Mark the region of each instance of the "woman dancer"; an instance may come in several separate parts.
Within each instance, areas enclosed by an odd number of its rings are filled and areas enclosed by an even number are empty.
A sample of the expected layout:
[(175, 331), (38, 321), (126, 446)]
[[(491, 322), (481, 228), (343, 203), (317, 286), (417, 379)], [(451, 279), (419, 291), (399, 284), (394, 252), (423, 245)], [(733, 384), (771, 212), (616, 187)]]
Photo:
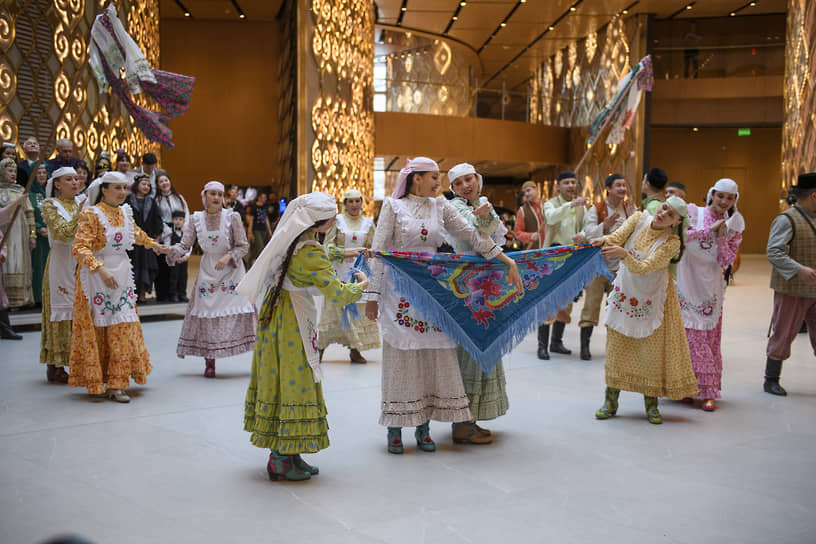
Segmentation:
[(46, 185), (49, 179), (45, 163), (40, 163), (35, 173), (35, 180), (30, 184), (29, 197), (34, 214), (36, 234), (36, 241), (31, 253), (32, 271), (32, 284), (33, 296), (35, 305), (40, 305), (42, 301), (43, 279), (50, 248), (47, 228), (41, 213), (41, 206), (46, 197)]
[[(462, 346), (457, 346), (456, 351), (463, 383), (469, 402), (469, 407), (472, 417), (471, 421), (452, 423), (453, 442), (481, 444), (493, 442), (490, 431), (477, 425), (477, 420), (492, 420), (505, 414), (509, 406), (506, 390), (505, 375), (501, 359), (495, 366), (490, 376), (485, 374), (473, 357)], [(451, 203), (468, 223), (500, 245), (504, 243), (504, 235), (507, 231), (486, 197), (480, 197), (482, 186), (482, 176), (476, 172), (473, 166), (467, 163), (455, 165), (447, 174), (455, 196)], [(452, 239), (454, 250), (458, 253), (474, 253), (473, 248), (468, 242), (459, 238)]]
[[(24, 207), (20, 209), (14, 222), (8, 225), (3, 233), (6, 238), (7, 257), (2, 267), (8, 307), (21, 307), (33, 304), (31, 251), (36, 245), (36, 231), (34, 214), (30, 200), (26, 199), (27, 201)], [(8, 158), (0, 160), (0, 206), (6, 206), (25, 194), (25, 188), (16, 183), (17, 167), (13, 159)]]
[(727, 281), (723, 271), (735, 261), (744, 228), (744, 219), (736, 209), (739, 194), (737, 183), (730, 179), (722, 178), (708, 192), (705, 207), (688, 204), (690, 225), (687, 234), (687, 247), (678, 265), (677, 286), (680, 305), (700, 395), (703, 399), (702, 410), (713, 412), (716, 408), (715, 399), (720, 398), (722, 367), (721, 338), (722, 330), (722, 310)]
[[(388, 427), (387, 451), (397, 454), (403, 453), (402, 426), (415, 426), (415, 436), (419, 450), (431, 452), (436, 450), (429, 432), (429, 421), (463, 422), (472, 421), (456, 355), (456, 344), (439, 328), (427, 322), (410, 302), (396, 293), (391, 285), (389, 271), (383, 279), (382, 262), (375, 261), (366, 312), (370, 320), (377, 319), (382, 301), (383, 368), (380, 424)], [(523, 289), (516, 264), (504, 254), (495, 242), (472, 227), (444, 197), (437, 197), (440, 186), (438, 165), (431, 159), (420, 157), (410, 160), (400, 172), (396, 188), (389, 199), (385, 199), (371, 250), (433, 252), (445, 241), (446, 233), (466, 239), (477, 252), (489, 259), (496, 257), (510, 267), (508, 280)], [(406, 321), (416, 326), (405, 326)]]
[[(189, 216), (189, 208), (183, 196), (176, 191), (166, 171), (157, 169), (155, 178), (157, 187), (156, 195), (154, 201), (160, 215), (163, 226), (162, 243), (169, 244), (173, 229), (173, 212), (183, 212), (185, 225)], [(171, 277), (173, 273), (168, 265), (167, 260), (163, 255), (158, 257), (158, 270), (155, 282), (156, 286), (156, 298), (158, 302), (167, 300), (171, 298)], [(178, 295), (174, 291), (173, 295), (176, 300), (170, 302), (178, 302)]]
[(643, 393), (648, 421), (654, 424), (662, 423), (657, 396), (678, 399), (696, 394), (697, 388), (674, 284), (669, 273), (669, 264), (678, 253), (682, 256), (683, 242), (679, 234), (684, 234), (688, 219), (687, 204), (677, 196), (671, 196), (657, 208), (654, 218), (646, 212), (636, 212), (615, 232), (591, 242), (596, 246), (602, 246), (604, 259), (621, 258), (621, 264), (610, 292), (605, 320), (607, 327), (605, 404), (595, 413), (597, 419), (608, 419), (617, 413), (620, 390)]
[(80, 207), (75, 198), (80, 186), (80, 182), (73, 167), (61, 167), (54, 171), (46, 186), (46, 199), (42, 204), (42, 216), (47, 227), (51, 248), (45, 268), (42, 291), (41, 351), (40, 362), (47, 365), (46, 377), (49, 382), (68, 383), (69, 376), (65, 369), (69, 364), (71, 345), (72, 321), (76, 268), (76, 261), (72, 254), (72, 245), (77, 230)]
[(322, 392), (316, 324), (317, 310), (311, 294), (315, 288), (334, 304), (342, 306), (358, 301), (368, 283), (367, 279), (361, 272), (356, 274), (357, 283), (342, 283), (337, 277), (323, 248), (316, 239), (318, 233), (327, 231), (334, 224), (337, 208), (333, 196), (317, 192), (297, 197), (287, 207), (273, 236), (239, 287), (239, 291), (253, 301), (262, 301), (250, 381), (245, 406), (244, 429), (251, 433), (250, 441), (254, 446), (271, 449), (267, 469), (271, 480), (306, 480), (318, 472), (318, 468), (307, 464), (300, 456), (304, 453), (314, 453), (329, 446), (327, 414)]
[[(136, 225), (152, 238), (157, 239), (163, 233), (163, 226), (159, 212), (154, 200), (150, 195), (151, 188), (149, 175), (142, 173), (137, 173), (126, 201), (131, 207)], [(145, 302), (145, 294), (152, 292), (153, 284), (158, 274), (158, 261), (156, 255), (146, 247), (135, 247), (129, 253), (133, 268), (139, 304)]]
[[(324, 244), (337, 276), (342, 280), (346, 279), (358, 254), (370, 248), (373, 240), (375, 225), (372, 217), (363, 217), (362, 210), (364, 202), (362, 194), (357, 189), (349, 189), (345, 194), (343, 200), (343, 213), (337, 215), (334, 226), (327, 232)], [(365, 315), (364, 308), (360, 307), (358, 319), (349, 319), (348, 327), (342, 327), (343, 308), (332, 304), (326, 299), (321, 315), (318, 339), (321, 354), (329, 344), (338, 343), (349, 348), (349, 358), (352, 363), (365, 364), (367, 361), (360, 352), (381, 347), (377, 322), (368, 319)]]
[(93, 182), (87, 190), (90, 207), (80, 212), (77, 233), (71, 250), (78, 264), (73, 307), (73, 321), (71, 344), (69, 386), (86, 387), (90, 395), (103, 395), (117, 402), (125, 403), (131, 401), (126, 391), (131, 376), (138, 384), (146, 384), (146, 376), (152, 371), (136, 308), (136, 297), (132, 268), (126, 251), (136, 244), (165, 253), (170, 249), (159, 245), (135, 224), (130, 207), (124, 203), (128, 188), (128, 179), (121, 172), (109, 172)]
[(168, 264), (173, 266), (177, 260), (188, 254), (197, 240), (204, 253), (195, 286), (188, 306), (177, 347), (177, 354), (181, 359), (186, 355), (205, 357), (205, 378), (215, 378), (215, 359), (232, 356), (252, 350), (255, 339), (255, 309), (249, 300), (234, 290), (246, 274), (242, 259), (248, 250), (248, 244), (239, 215), (222, 207), (224, 187), (220, 182), (212, 181), (205, 185), (201, 193), (205, 211), (198, 211), (185, 223), (181, 242), (173, 246), (171, 252), (167, 257)]

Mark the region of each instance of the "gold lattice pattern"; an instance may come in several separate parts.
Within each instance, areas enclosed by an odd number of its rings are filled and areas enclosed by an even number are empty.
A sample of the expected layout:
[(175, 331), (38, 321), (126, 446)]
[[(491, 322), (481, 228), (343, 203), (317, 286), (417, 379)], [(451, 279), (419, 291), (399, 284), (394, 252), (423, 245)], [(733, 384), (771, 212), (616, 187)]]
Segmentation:
[[(128, 114), (118, 98), (111, 94), (101, 95), (87, 63), (90, 30), (96, 15), (107, 5), (108, 0), (13, 0), (0, 9), (0, 137), (19, 145), (32, 135), (38, 138), (45, 155), (52, 153), (57, 139), (68, 138), (75, 143), (75, 154), (91, 163), (101, 151), (124, 148), (134, 157), (150, 150), (159, 156), (161, 146), (149, 142), (131, 123)], [(151, 66), (158, 66), (160, 53), (159, 41), (158, 0), (114, 0), (123, 24), (145, 54)], [(144, 107), (156, 107), (141, 95), (137, 95), (135, 102)], [(8, 13), (7, 5), (12, 3), (18, 15), (16, 22)], [(27, 32), (15, 32), (15, 26), (25, 25)]]
[(787, 18), (787, 34), (784, 98), (785, 117), (782, 135), (782, 177), (780, 195), (783, 200), (788, 189), (800, 173), (811, 172), (816, 168), (816, 96), (814, 80), (816, 76), (816, 66), (813, 62), (816, 56), (816, 3), (806, 0), (790, 0)]
[(312, 190), (326, 192), (340, 199), (347, 188), (358, 188), (365, 196), (373, 193), (374, 134), (373, 93), (374, 12), (373, 3), (365, 0), (313, 0), (311, 12), (313, 21), (312, 52), (320, 74), (320, 90), (311, 107), (311, 126), (315, 139), (311, 149), (311, 161), (314, 172)]

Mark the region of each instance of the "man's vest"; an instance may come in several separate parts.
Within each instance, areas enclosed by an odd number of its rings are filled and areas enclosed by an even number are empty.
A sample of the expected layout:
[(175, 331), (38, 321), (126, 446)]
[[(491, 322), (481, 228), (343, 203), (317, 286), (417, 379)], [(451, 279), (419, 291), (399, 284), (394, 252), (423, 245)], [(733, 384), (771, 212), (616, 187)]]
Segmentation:
[[(789, 244), (789, 257), (802, 265), (816, 269), (816, 225), (797, 205), (788, 209), (781, 214), (791, 221), (793, 229), (793, 236)], [(771, 276), (771, 288), (775, 291), (785, 295), (816, 298), (816, 285), (811, 285), (804, 282), (796, 276), (787, 281), (774, 267)]]
[[(529, 202), (524, 202), (522, 206), (524, 221), (524, 232), (537, 233), (540, 231), (542, 226), (539, 221), (539, 216), (535, 212)], [(525, 245), (525, 249), (540, 249), (542, 241), (540, 237), (538, 241), (531, 241)], [(539, 200), (539, 208), (542, 212), (542, 218), (543, 216), (543, 210), (541, 210), (541, 204)]]

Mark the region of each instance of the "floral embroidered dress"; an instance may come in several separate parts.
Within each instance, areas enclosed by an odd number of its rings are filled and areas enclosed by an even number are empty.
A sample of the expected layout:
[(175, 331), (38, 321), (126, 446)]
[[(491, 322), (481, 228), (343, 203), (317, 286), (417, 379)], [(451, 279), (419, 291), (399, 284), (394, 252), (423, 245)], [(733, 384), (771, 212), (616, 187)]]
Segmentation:
[[(146, 384), (146, 376), (152, 371), (136, 308), (136, 296), (131, 265), (126, 253), (135, 243), (151, 249), (156, 243), (134, 223), (131, 208), (127, 204), (117, 207), (102, 202), (81, 212), (72, 251), (78, 265), (74, 296), (69, 385), (77, 387), (87, 387), (89, 394), (104, 394), (107, 389), (127, 389), (130, 376), (139, 384)], [(103, 265), (117, 278), (118, 288), (112, 289), (106, 286), (96, 270)]]
[[(469, 400), (469, 408), (475, 420), (490, 420), (504, 415), (509, 407), (509, 402), (506, 390), (505, 374), (501, 360), (496, 364), (490, 376), (486, 375), (474, 358), (461, 346), (457, 346), (457, 355), (464, 388)], [(460, 196), (451, 201), (452, 206), (472, 225), (485, 235), (491, 236), (496, 243), (501, 243), (506, 229), (493, 209), (488, 217), (483, 219), (473, 214), (473, 209), (488, 201), (485, 197), (470, 202)], [(473, 248), (467, 241), (454, 237), (451, 241), (456, 253), (474, 253)]]
[[(383, 341), (382, 398), (380, 424), (393, 427), (418, 426), (429, 420), (452, 422), (472, 421), (468, 398), (464, 390), (454, 341), (438, 327), (428, 322), (411, 302), (394, 291), (388, 270), (383, 271), (381, 262), (377, 260), (372, 265), (372, 276), (366, 298), (379, 301), (379, 316)], [(478, 233), (444, 197), (428, 198), (409, 195), (399, 199), (385, 198), (372, 246), (375, 251), (435, 252), (449, 235), (466, 239), (475, 250), (487, 258), (494, 258), (502, 251), (491, 239)]]
[(70, 358), (74, 295), (76, 276), (76, 261), (72, 254), (72, 245), (77, 231), (80, 206), (72, 199), (47, 199), (42, 204), (42, 217), (48, 229), (51, 248), (46, 264), (43, 280), (42, 303), (41, 342), (40, 363), (61, 367), (68, 366)]
[[(251, 377), (245, 404), (244, 429), (251, 433), (250, 441), (255, 446), (274, 450), (281, 454), (314, 453), (329, 446), (327, 416), (321, 383), (316, 383), (306, 355), (298, 322), (289, 289), (282, 289), (267, 325), (259, 324), (254, 349)], [(337, 277), (324, 249), (315, 239), (314, 234), (308, 232), (300, 236), (299, 247), (292, 256), (287, 273), (287, 279), (292, 289), (316, 289), (332, 304), (344, 306), (357, 301), (362, 295), (361, 285), (354, 283), (342, 283)], [(260, 316), (270, 313), (271, 288), (260, 310)]]
[(688, 205), (690, 223), (684, 255), (678, 265), (677, 284), (678, 295), (693, 365), (701, 397), (705, 399), (720, 399), (722, 368), (721, 337), (722, 329), (722, 310), (726, 284), (723, 272), (726, 267), (734, 262), (742, 238), (741, 234), (727, 229), (725, 236), (717, 238), (709, 229), (714, 222), (724, 218), (707, 207), (699, 207), (693, 204)]
[[(324, 301), (320, 319), (318, 341), (319, 348), (324, 349), (328, 346), (335, 343), (360, 351), (381, 348), (378, 323), (370, 320), (365, 316), (364, 304), (358, 304), (359, 318), (351, 319), (347, 328), (343, 328), (342, 323), (343, 308)], [(355, 257), (343, 258), (344, 250), (348, 248), (370, 248), (373, 241), (375, 226), (372, 218), (368, 217), (353, 218), (345, 214), (338, 214), (335, 225), (325, 236), (324, 245), (338, 277), (343, 281), (347, 281), (347, 276), (353, 265)]]
[(676, 235), (650, 228), (652, 216), (645, 212), (636, 212), (616, 231), (604, 237), (606, 242), (624, 247), (628, 253), (622, 260), (609, 297), (606, 318), (607, 336), (605, 372), (607, 386), (650, 396), (679, 399), (697, 394), (696, 381), (692, 367), (677, 295), (667, 267), (680, 247), (680, 240)]
[[(192, 355), (215, 359), (232, 356), (252, 350), (255, 339), (256, 312), (251, 302), (234, 291), (246, 272), (242, 258), (247, 253), (249, 245), (239, 215), (230, 210), (222, 210), (218, 213), (212, 214), (202, 211), (195, 212), (185, 224), (181, 241), (172, 247), (172, 253), (167, 256), (167, 263), (173, 265), (175, 261), (188, 253), (197, 240), (204, 254), (200, 264), (198, 277), (191, 295), (177, 347), (177, 355), (182, 358), (186, 355)], [(231, 255), (231, 262), (224, 268), (216, 271), (215, 264), (226, 254)]]

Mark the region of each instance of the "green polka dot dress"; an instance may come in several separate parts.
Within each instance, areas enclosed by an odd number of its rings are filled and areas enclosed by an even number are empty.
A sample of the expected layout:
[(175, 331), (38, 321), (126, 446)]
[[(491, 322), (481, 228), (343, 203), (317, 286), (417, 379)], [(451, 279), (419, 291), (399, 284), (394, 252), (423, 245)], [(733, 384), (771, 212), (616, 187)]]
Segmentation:
[[(260, 319), (269, 312), (271, 289), (260, 310), (252, 367), (252, 371), (245, 404), (244, 429), (251, 433), (250, 442), (257, 447), (277, 450), (283, 454), (314, 453), (329, 446), (327, 414), (320, 383), (315, 383), (305, 354), (295, 313), (288, 292), (282, 290), (267, 327), (262, 327)], [(289, 280), (297, 287), (317, 287), (328, 301), (341, 307), (360, 299), (362, 291), (359, 285), (341, 283), (321, 246), (307, 244), (293, 255), (288, 272)], [(306, 233), (302, 236), (313, 240), (313, 235)]]

